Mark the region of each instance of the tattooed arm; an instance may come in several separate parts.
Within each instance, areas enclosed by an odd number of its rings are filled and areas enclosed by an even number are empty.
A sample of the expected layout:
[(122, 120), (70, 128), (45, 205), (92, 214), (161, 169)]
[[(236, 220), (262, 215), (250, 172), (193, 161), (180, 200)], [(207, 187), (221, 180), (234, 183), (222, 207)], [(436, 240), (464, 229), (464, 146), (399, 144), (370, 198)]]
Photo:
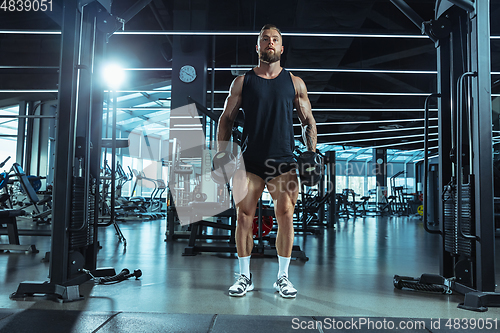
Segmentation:
[(292, 77), (295, 89), (295, 96), (294, 105), (297, 111), (302, 127), (302, 135), (303, 141), (309, 151), (316, 151), (317, 137), (316, 121), (313, 116), (309, 99), (307, 95), (307, 89), (305, 84), (301, 78), (292, 75)]

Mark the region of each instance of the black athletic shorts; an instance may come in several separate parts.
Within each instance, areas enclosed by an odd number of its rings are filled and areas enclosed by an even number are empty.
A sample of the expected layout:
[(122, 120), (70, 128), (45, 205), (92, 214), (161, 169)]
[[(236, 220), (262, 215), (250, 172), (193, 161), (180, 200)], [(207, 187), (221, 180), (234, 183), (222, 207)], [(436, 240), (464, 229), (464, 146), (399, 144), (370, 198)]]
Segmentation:
[(254, 174), (258, 176), (263, 179), (266, 183), (276, 177), (280, 175), (288, 172), (297, 168), (297, 165), (294, 159), (282, 160), (268, 159), (263, 162), (261, 161), (256, 162), (256, 160), (248, 159), (243, 156), (246, 171)]

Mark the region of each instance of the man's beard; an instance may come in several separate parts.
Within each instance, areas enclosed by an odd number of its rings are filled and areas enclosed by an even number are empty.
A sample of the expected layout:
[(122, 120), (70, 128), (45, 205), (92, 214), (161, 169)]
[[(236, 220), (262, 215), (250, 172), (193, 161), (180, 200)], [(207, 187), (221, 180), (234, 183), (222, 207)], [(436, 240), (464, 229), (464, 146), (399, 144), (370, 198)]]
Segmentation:
[(264, 62), (269, 63), (273, 63), (279, 61), (280, 61), (281, 55), (281, 53), (276, 51), (275, 49), (273, 53), (266, 52), (269, 50), (261, 50), (259, 54), (259, 59)]

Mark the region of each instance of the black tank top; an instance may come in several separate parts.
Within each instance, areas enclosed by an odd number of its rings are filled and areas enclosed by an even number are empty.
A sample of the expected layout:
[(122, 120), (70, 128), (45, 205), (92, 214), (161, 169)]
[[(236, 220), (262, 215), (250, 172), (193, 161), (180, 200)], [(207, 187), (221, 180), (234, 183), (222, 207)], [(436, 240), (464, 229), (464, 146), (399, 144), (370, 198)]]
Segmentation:
[(265, 79), (260, 77), (252, 70), (248, 71), (245, 75), (242, 91), (242, 107), (245, 117), (242, 142), (243, 158), (255, 164), (263, 163), (267, 160), (274, 160), (278, 163), (293, 163), (294, 136), (293, 129), (293, 102), (295, 98), (295, 90), (290, 73), (284, 69), (275, 79)]

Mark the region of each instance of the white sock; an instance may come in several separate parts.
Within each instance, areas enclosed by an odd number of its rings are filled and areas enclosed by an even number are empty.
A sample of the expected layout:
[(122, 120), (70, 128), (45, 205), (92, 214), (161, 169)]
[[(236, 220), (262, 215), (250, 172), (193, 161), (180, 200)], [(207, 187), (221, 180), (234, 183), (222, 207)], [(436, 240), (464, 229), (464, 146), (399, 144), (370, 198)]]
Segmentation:
[(282, 277), (283, 276), (287, 276), (288, 278), (288, 271), (289, 265), (291, 258), (289, 257), (283, 257), (278, 255), (279, 264), (278, 279)]
[(239, 261), (240, 270), (240, 274), (242, 274), (246, 276), (246, 277), (250, 279), (250, 260), (251, 256), (246, 256), (248, 257), (238, 257)]

